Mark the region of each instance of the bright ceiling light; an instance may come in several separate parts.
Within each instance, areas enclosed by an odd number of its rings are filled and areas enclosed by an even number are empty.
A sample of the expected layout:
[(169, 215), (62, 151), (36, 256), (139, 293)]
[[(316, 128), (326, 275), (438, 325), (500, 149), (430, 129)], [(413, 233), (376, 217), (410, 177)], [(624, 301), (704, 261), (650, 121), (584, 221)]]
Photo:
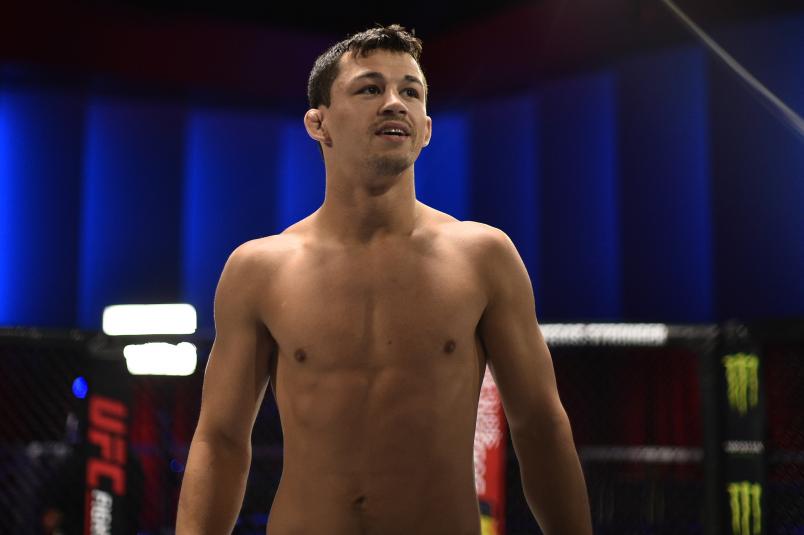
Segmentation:
[(197, 318), (195, 308), (189, 304), (150, 304), (146, 305), (116, 305), (105, 307), (103, 314), (103, 332), (110, 336), (129, 335), (184, 334), (191, 334), (195, 332), (197, 327)]
[(195, 370), (197, 362), (197, 353), (196, 348), (192, 343), (184, 342), (175, 345), (161, 342), (153, 342), (144, 344), (128, 345), (124, 347), (123, 351), (129, 373), (133, 375), (161, 375), (184, 376), (191, 375)]

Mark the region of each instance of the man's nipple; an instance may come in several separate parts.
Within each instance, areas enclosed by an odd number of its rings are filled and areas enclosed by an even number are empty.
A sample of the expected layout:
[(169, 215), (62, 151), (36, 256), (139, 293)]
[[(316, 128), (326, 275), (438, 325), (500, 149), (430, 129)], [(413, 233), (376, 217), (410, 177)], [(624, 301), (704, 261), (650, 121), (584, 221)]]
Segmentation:
[(361, 510), (365, 509), (366, 501), (367, 497), (365, 495), (361, 495), (354, 499), (352, 503), (353, 507), (357, 510)]
[(454, 340), (450, 339), (445, 344), (443, 350), (445, 353), (449, 354), (454, 352), (456, 347), (456, 343)]
[(300, 363), (304, 362), (307, 358), (306, 352), (302, 349), (300, 348), (295, 351), (294, 355), (294, 359), (298, 362)]

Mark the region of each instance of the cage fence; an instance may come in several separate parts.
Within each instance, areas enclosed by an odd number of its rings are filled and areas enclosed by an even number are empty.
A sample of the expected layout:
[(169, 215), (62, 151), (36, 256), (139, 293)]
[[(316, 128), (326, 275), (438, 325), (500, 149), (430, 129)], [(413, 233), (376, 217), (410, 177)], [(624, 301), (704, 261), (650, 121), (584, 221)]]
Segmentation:
[(767, 394), (767, 515), (771, 533), (777, 534), (804, 535), (804, 329), (801, 325), (786, 332), (769, 333), (770, 340), (763, 348), (765, 366), (763, 376)]
[[(687, 534), (704, 533), (704, 459), (699, 360), (709, 345), (691, 339), (669, 346), (655, 344), (640, 346), (630, 342), (582, 341), (550, 343), (561, 398), (572, 424), (574, 437), (584, 471), (596, 534)], [(514, 535), (540, 533), (522, 495), (520, 476), (513, 449), (509, 447), (507, 534)]]
[[(726, 382), (720, 354), (713, 348), (711, 332), (702, 338), (699, 331), (664, 345), (552, 343), (551, 348), (561, 397), (569, 415), (586, 479), (596, 534), (804, 534), (804, 328), (782, 338), (756, 332), (761, 359), (760, 376), (764, 389), (765, 447), (762, 458), (766, 476), (759, 510), (732, 509), (723, 475), (715, 505), (710, 498), (712, 469), (711, 439), (722, 433), (722, 413), (713, 420), (706, 410), (708, 392), (713, 386), (701, 364), (708, 361), (722, 384)], [(0, 534), (81, 533), (85, 522), (86, 436), (87, 393), (96, 389), (98, 358), (92, 354), (93, 333), (60, 332), (29, 329), (0, 331), (0, 502)], [(197, 419), (208, 341), (196, 341), (200, 360), (196, 371), (188, 377), (129, 376), (118, 362), (113, 372), (124, 379), (117, 387), (128, 406), (128, 494), (124, 519), (116, 522), (114, 533), (164, 534), (173, 532), (181, 480)], [(234, 534), (263, 534), (282, 470), (282, 435), (278, 411), (271, 393), (267, 394), (253, 429), (252, 463), (244, 501)], [(506, 470), (505, 534), (514, 535), (539, 533), (523, 495), (517, 461), (509, 437)], [(741, 520), (761, 516), (760, 532)], [(714, 473), (727, 471), (721, 461)]]

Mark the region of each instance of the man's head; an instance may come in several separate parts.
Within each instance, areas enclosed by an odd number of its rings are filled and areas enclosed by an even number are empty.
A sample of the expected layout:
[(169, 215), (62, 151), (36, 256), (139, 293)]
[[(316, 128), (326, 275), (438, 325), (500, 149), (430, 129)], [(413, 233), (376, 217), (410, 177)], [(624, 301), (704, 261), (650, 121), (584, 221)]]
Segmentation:
[(332, 46), (316, 60), (307, 85), (310, 108), (305, 116), (305, 125), (310, 136), (321, 144), (328, 165), (346, 166), (369, 165), (379, 175), (398, 174), (412, 166), (422, 147), (429, 143), (431, 122), (426, 113), (426, 83), (419, 62), (422, 48), (420, 40), (399, 25), (376, 27), (357, 34)]
[(329, 106), (331, 97), (331, 87), (339, 72), (339, 63), (344, 54), (348, 52), (364, 57), (376, 50), (382, 50), (407, 54), (412, 56), (421, 70), (420, 61), (422, 50), (422, 41), (412, 33), (408, 33), (401, 25), (391, 25), (386, 27), (378, 26), (356, 34), (335, 44), (317, 58), (309, 77), (307, 91), (310, 108), (317, 108), (322, 105)]

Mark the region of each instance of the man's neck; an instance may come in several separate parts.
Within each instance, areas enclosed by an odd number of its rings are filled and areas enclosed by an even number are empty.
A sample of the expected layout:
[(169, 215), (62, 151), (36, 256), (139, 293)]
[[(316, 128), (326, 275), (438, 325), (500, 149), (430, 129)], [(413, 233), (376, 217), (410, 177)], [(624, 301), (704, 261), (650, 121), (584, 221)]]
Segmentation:
[(345, 244), (355, 244), (366, 245), (378, 238), (393, 236), (410, 236), (416, 226), (420, 210), (420, 206), (416, 199), (412, 167), (399, 176), (389, 177), (368, 177), (364, 180), (345, 179), (327, 174), (325, 200), (315, 215), (316, 226), (321, 235), (334, 239)]

